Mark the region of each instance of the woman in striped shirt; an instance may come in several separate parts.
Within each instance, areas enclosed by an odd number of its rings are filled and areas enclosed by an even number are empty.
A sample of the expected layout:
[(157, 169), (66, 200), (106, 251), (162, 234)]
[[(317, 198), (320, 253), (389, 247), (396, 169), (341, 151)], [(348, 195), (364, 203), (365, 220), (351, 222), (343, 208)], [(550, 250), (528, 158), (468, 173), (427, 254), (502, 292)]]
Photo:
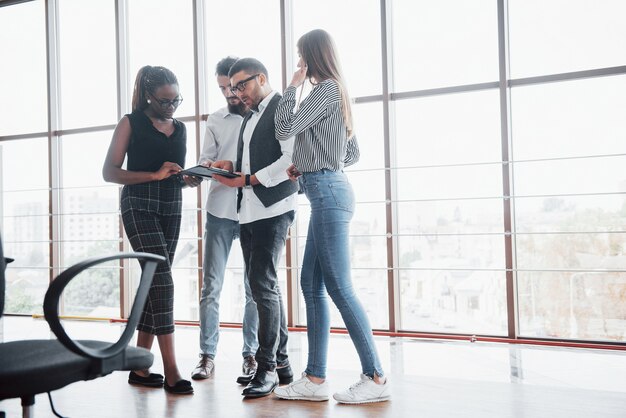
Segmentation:
[[(371, 327), (365, 311), (355, 294), (351, 279), (349, 241), (349, 226), (355, 207), (353, 190), (342, 170), (359, 159), (358, 145), (353, 132), (350, 100), (346, 90), (332, 37), (324, 30), (314, 30), (302, 36), (297, 43), (299, 59), (298, 67), (275, 112), (276, 137), (281, 141), (296, 136), (292, 157), (293, 163), (288, 172), (292, 181), (297, 178), (310, 203), (311, 213), (301, 275), (301, 285), (306, 304), (309, 350), (307, 367), (301, 379), (274, 390), (279, 398), (321, 401), (330, 399), (326, 377), (327, 355), (330, 330), (330, 317), (327, 292), (339, 310), (361, 361), (362, 373), (360, 380), (345, 391), (333, 394), (334, 399), (342, 403), (364, 403), (384, 401), (390, 398), (389, 386), (384, 375), (373, 339)], [(314, 85), (309, 95), (297, 107), (296, 90), (308, 79)]]

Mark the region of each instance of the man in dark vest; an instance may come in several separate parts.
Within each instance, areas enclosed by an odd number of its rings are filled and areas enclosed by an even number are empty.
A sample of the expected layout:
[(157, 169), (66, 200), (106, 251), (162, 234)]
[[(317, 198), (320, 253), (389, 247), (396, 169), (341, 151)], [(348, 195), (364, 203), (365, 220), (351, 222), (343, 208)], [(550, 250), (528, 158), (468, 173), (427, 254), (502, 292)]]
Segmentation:
[[(259, 397), (269, 395), (279, 383), (290, 383), (293, 378), (287, 355), (287, 333), (285, 312), (277, 279), (278, 263), (286, 240), (288, 229), (293, 222), (297, 203), (297, 183), (290, 181), (286, 172), (291, 163), (294, 138), (279, 142), (275, 137), (274, 113), (281, 96), (271, 88), (265, 66), (254, 58), (243, 58), (234, 63), (229, 72), (231, 90), (252, 110), (244, 117), (240, 131), (235, 171), (241, 175), (235, 178), (227, 178), (215, 175), (214, 179), (225, 185), (238, 188), (237, 205), (239, 214), (240, 238), (246, 270), (254, 300), (257, 305), (259, 319), (258, 338), (259, 347), (255, 356), (258, 366), (256, 374), (249, 380), (242, 376), (236, 381), (247, 384), (242, 394), (247, 397)], [(234, 164), (230, 161), (217, 161), (211, 166), (231, 170)]]

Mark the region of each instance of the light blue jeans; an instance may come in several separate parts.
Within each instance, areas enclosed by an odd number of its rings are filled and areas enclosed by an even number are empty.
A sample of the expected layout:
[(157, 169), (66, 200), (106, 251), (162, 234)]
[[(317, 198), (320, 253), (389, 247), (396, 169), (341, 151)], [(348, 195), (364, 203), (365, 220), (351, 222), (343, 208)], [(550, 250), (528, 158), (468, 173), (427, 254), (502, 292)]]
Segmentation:
[[(239, 237), (239, 222), (228, 219), (219, 218), (207, 213), (205, 232), (205, 241), (203, 271), (203, 283), (200, 302), (200, 348), (202, 353), (215, 357), (219, 338), (219, 300), (224, 281), (224, 276), (226, 265), (233, 241)], [(243, 322), (243, 341), (242, 355), (245, 357), (249, 355), (255, 355), (258, 347), (257, 335), (258, 325), (258, 317), (256, 304), (253, 300), (247, 276), (244, 272), (245, 304)]]
[(363, 374), (372, 377), (376, 374), (383, 377), (383, 372), (374, 342), (369, 320), (363, 307), (355, 294), (351, 279), (349, 237), (349, 226), (355, 207), (353, 190), (344, 173), (327, 170), (321, 170), (316, 172), (304, 173), (300, 179), (300, 183), (310, 203), (311, 212), (301, 274), (301, 285), (306, 305), (309, 352), (305, 374), (321, 378), (326, 377), (328, 347), (330, 331), (330, 317), (327, 294), (329, 295), (341, 314), (360, 359)]

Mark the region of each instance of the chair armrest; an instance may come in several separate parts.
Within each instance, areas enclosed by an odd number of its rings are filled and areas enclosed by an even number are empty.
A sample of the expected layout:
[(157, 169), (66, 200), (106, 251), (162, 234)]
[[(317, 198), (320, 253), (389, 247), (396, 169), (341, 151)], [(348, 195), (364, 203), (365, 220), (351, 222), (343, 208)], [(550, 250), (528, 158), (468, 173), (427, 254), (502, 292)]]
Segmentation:
[[(45, 295), (43, 307), (45, 318), (54, 334), (63, 345), (74, 353), (90, 358), (104, 360), (109, 359), (117, 355), (125, 349), (133, 335), (147, 298), (158, 263), (165, 261), (165, 257), (153, 254), (137, 252), (138, 253), (124, 253), (87, 259), (70, 267), (57, 276), (51, 283)], [(70, 338), (61, 324), (59, 316), (59, 301), (64, 289), (70, 281), (83, 271), (95, 265), (114, 260), (126, 259), (133, 258), (140, 260), (142, 264), (142, 273), (127, 325), (117, 342), (103, 349), (96, 349), (88, 347)]]

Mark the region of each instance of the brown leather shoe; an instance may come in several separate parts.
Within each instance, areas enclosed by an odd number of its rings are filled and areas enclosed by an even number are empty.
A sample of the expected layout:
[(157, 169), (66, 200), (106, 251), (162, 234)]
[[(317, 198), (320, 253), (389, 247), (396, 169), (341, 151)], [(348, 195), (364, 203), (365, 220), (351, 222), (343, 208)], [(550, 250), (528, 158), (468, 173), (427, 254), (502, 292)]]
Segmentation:
[(191, 378), (195, 380), (206, 379), (212, 376), (214, 372), (215, 368), (214, 360), (209, 355), (205, 354), (200, 354), (200, 360), (196, 368), (192, 371)]
[(241, 385), (248, 385), (253, 378), (258, 368), (258, 364), (253, 356), (248, 356), (244, 358), (242, 366), (242, 375), (237, 378), (236, 382)]
[(242, 374), (245, 375), (254, 375), (257, 369), (258, 365), (253, 355), (248, 356), (244, 357), (242, 365)]

